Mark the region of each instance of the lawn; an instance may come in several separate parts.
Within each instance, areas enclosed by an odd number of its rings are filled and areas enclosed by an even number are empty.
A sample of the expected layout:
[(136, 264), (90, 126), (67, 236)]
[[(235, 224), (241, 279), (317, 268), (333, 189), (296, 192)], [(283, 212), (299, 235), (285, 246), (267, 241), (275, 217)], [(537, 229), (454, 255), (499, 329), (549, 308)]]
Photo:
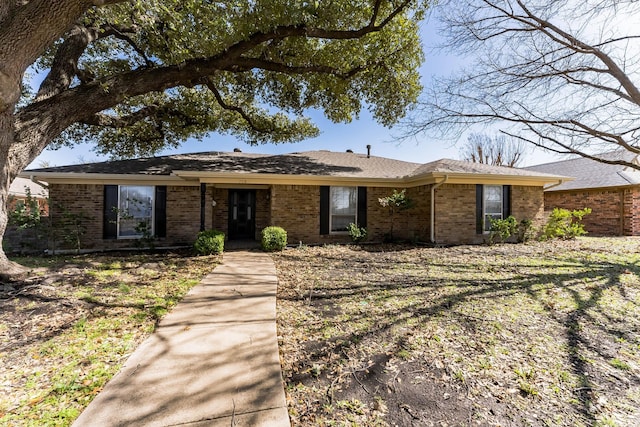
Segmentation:
[(20, 258), (15, 260), (35, 270), (25, 282), (7, 286), (0, 283), (0, 425), (17, 426), (68, 426), (119, 369), (133, 351), (154, 329), (158, 320), (169, 310), (218, 263), (219, 257), (193, 257), (186, 253), (132, 253), (94, 254), (77, 256)]
[(391, 246), (336, 246), (295, 248), (274, 256), (280, 280), (278, 294), (278, 335), (290, 415), (293, 426), (455, 426), (459, 425), (540, 426), (640, 426), (640, 240), (633, 238), (581, 238), (575, 241), (438, 248)]

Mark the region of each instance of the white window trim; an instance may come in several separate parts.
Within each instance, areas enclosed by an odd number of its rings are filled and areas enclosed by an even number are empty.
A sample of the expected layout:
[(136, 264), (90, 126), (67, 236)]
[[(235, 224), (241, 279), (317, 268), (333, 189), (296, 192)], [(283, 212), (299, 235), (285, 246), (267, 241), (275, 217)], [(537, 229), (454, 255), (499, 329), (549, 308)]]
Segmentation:
[[(504, 206), (504, 186), (500, 185), (483, 185), (483, 192), (482, 196), (483, 198), (482, 202), (483, 214), (482, 218), (483, 224), (483, 234), (490, 234), (490, 229), (489, 231), (490, 226), (487, 220), (487, 214), (495, 215), (498, 214), (500, 215), (500, 219), (505, 219), (503, 218)], [(500, 212), (487, 212), (486, 207), (487, 207), (486, 192), (486, 187), (493, 187), (500, 188)]]
[(140, 239), (144, 236), (140, 235), (126, 236), (120, 236), (120, 224), (121, 218), (120, 214), (121, 198), (121, 191), (120, 191), (122, 187), (147, 187), (152, 189), (151, 194), (151, 234), (155, 236), (155, 199), (156, 195), (155, 186), (141, 185), (118, 185), (117, 217), (116, 226), (116, 238), (119, 240), (133, 240)]
[(332, 192), (334, 188), (354, 188), (356, 192), (356, 205), (354, 218), (355, 224), (357, 224), (358, 218), (358, 200), (357, 195), (358, 187), (354, 186), (331, 186), (329, 192), (329, 234), (336, 235), (344, 235), (348, 234), (348, 230), (337, 231), (333, 231), (333, 216), (334, 218), (333, 209), (333, 203)]

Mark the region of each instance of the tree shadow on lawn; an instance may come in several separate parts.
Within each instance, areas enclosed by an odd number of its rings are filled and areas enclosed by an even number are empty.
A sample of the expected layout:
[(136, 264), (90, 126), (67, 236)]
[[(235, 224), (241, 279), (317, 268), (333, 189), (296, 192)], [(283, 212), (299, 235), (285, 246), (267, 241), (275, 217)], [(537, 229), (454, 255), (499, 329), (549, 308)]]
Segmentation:
[[(640, 344), (638, 319), (623, 317), (624, 309), (614, 310), (603, 299), (613, 292), (621, 301), (637, 310), (637, 305), (624, 282), (627, 275), (640, 275), (640, 268), (635, 263), (576, 260), (556, 262), (553, 272), (546, 266), (536, 273), (536, 266), (511, 262), (506, 266), (511, 275), (503, 278), (464, 278), (465, 274), (500, 268), (500, 264), (476, 265), (469, 263), (433, 263), (426, 265), (427, 275), (420, 268), (390, 273), (378, 280), (370, 280), (359, 275), (389, 267), (389, 258), (379, 262), (368, 258), (368, 268), (359, 268), (364, 263), (357, 252), (351, 252), (349, 261), (338, 255), (328, 257), (335, 262), (348, 266), (347, 274), (336, 274), (337, 270), (321, 255), (313, 260), (317, 266), (323, 265), (327, 272), (306, 295), (289, 293), (278, 298), (307, 302), (315, 315), (324, 325), (334, 323), (366, 324), (364, 328), (350, 330), (308, 343), (309, 357), (297, 361), (290, 381), (311, 384), (322, 379), (308, 367), (329, 360), (333, 361), (324, 382), (353, 354), (361, 353), (360, 343), (385, 340), (390, 336), (396, 338), (387, 343), (386, 354), (403, 355), (414, 335), (422, 333), (420, 329), (425, 322), (441, 319), (452, 323), (473, 342), (478, 328), (486, 332), (487, 324), (500, 323), (500, 328), (513, 330), (515, 340), (531, 320), (536, 328), (545, 323), (555, 334), (552, 339), (577, 381), (571, 389), (570, 405), (580, 421), (595, 425), (598, 413), (598, 397), (607, 394), (608, 399), (625, 399), (625, 391), (640, 385), (640, 379), (631, 368), (616, 369), (612, 364), (624, 342)], [(484, 317), (471, 309), (483, 303), (528, 297), (527, 305), (538, 307), (534, 313), (524, 313), (505, 306), (505, 311), (516, 316), (511, 323)], [(374, 315), (368, 310), (352, 310), (353, 299), (360, 299), (370, 305), (376, 299), (389, 301), (394, 298), (402, 298), (405, 304), (388, 304)], [(438, 272), (443, 269), (457, 277), (438, 277)], [(528, 337), (519, 337), (523, 340), (515, 346), (522, 348), (528, 344)], [(299, 262), (310, 261), (305, 257), (299, 257)]]

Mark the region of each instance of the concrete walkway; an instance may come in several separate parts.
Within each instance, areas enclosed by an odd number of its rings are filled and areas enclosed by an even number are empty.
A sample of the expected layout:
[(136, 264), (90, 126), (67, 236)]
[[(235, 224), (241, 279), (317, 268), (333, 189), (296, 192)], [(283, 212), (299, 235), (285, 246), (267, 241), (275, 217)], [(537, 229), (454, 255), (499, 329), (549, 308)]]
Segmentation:
[(290, 425), (285, 399), (277, 344), (275, 318), (275, 300), (277, 281), (275, 267), (270, 257), (261, 252), (239, 251), (225, 253), (221, 264), (185, 297), (161, 322), (156, 332), (138, 347), (121, 370), (106, 386), (75, 422), (74, 426), (252, 426), (284, 427)]

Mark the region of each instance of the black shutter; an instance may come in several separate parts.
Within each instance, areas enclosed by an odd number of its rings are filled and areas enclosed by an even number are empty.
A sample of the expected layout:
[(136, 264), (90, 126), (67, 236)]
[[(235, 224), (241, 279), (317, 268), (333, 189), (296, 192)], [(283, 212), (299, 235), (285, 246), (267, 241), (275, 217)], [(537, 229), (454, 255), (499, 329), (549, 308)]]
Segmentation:
[(476, 234), (483, 234), (484, 230), (483, 223), (483, 184), (477, 184), (476, 187)]
[(205, 229), (205, 220), (206, 214), (205, 216), (206, 202), (206, 184), (201, 182), (200, 187), (200, 231), (204, 231)]
[(321, 186), (320, 189), (320, 234), (323, 235), (329, 234), (329, 208), (330, 186)]
[(103, 205), (104, 209), (103, 214), (103, 239), (117, 239), (117, 225), (118, 193), (118, 185), (104, 185), (104, 201)]
[(511, 186), (509, 185), (504, 185), (503, 188), (503, 219), (505, 219), (511, 215)]
[(358, 187), (357, 213), (358, 226), (365, 228), (367, 227), (367, 187)]
[(162, 238), (166, 237), (166, 200), (167, 186), (155, 186), (155, 201), (154, 212), (155, 216), (154, 221), (155, 237)]

